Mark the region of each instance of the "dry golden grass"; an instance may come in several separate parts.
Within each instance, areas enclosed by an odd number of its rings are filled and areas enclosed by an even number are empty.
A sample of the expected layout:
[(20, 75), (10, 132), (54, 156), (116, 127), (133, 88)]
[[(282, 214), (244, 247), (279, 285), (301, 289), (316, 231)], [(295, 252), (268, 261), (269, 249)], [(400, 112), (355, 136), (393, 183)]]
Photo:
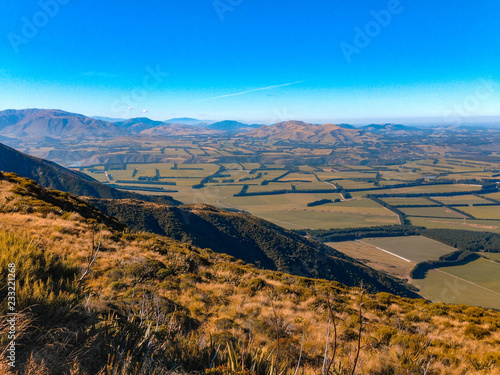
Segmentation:
[[(157, 332), (153, 341), (162, 351), (161, 366), (174, 348), (180, 353), (177, 362), (183, 364), (176, 371), (201, 371), (210, 366), (206, 353), (213, 357), (216, 348), (221, 345), (214, 366), (228, 363), (228, 342), (236, 343), (240, 351), (262, 348), (273, 357), (277, 346), (276, 334), (278, 330), (280, 351), (278, 358), (286, 373), (294, 373), (302, 346), (301, 372), (308, 374), (321, 373), (327, 339), (331, 356), (333, 341), (333, 327), (326, 304), (327, 298), (331, 298), (338, 332), (336, 366), (350, 367), (356, 354), (359, 324), (360, 290), (344, 288), (337, 283), (311, 279), (258, 269), (226, 256), (151, 234), (117, 232), (105, 227), (93, 226), (75, 214), (63, 215), (20, 212), (0, 213), (0, 232), (21, 233), (39, 240), (47, 251), (57, 254), (65, 261), (79, 265), (82, 273), (88, 264), (93, 240), (96, 245), (101, 237), (101, 248), (85, 284), (84, 297), (80, 303), (80, 310), (100, 319), (94, 325), (117, 324), (123, 331), (130, 323), (140, 332)], [(378, 295), (365, 295), (362, 307), (363, 325), (360, 359), (356, 373), (372, 375), (395, 374), (430, 374), (497, 374), (500, 366), (500, 313), (495, 311), (406, 299), (382, 293)], [(25, 342), (23, 351), (29, 360), (21, 373), (42, 374), (56, 366), (45, 361), (49, 358), (35, 343)], [(137, 359), (132, 352), (129, 357), (116, 356), (101, 365), (120, 373), (154, 373), (130, 368), (126, 363)], [(66, 363), (61, 363), (58, 368), (73, 374), (82, 374), (88, 363), (83, 351)], [(476, 338), (466, 333), (470, 324), (487, 329), (488, 334)], [(102, 344), (103, 338), (88, 339), (90, 349)], [(116, 313), (123, 322), (104, 317)], [(5, 194), (0, 196), (0, 204), (7, 203)], [(55, 350), (65, 353), (66, 348), (54, 346)], [(30, 357), (31, 353), (43, 353), (38, 356)]]

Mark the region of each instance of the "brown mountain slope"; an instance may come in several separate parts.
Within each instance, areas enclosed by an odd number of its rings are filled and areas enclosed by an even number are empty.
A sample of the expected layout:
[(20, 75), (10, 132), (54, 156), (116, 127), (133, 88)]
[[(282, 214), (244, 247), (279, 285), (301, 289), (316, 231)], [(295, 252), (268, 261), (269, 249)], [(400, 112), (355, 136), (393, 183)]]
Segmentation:
[(152, 232), (185, 242), (189, 242), (197, 246), (228, 254), (266, 269), (277, 270), (302, 276), (334, 280), (349, 286), (358, 286), (362, 281), (368, 290), (375, 292), (389, 292), (404, 296), (417, 297), (417, 294), (410, 290), (408, 286), (384, 274), (367, 267), (337, 251), (318, 242), (310, 240), (269, 222), (246, 213), (234, 213), (203, 204), (175, 207), (130, 200), (116, 200), (88, 199), (86, 200), (108, 215), (115, 217), (132, 229)]
[(279, 140), (297, 141), (309, 143), (332, 144), (337, 144), (360, 143), (378, 140), (379, 136), (367, 132), (363, 130), (346, 128), (333, 124), (318, 125), (305, 123), (300, 121), (286, 121), (267, 127), (262, 127), (250, 132), (243, 134), (248, 137), (259, 138), (269, 138)]
[(128, 132), (112, 123), (91, 118), (78, 114), (71, 113), (59, 110), (33, 109), (28, 109), (24, 110), (12, 110), (0, 111), (0, 135), (12, 138), (37, 139), (42, 139), (48, 137), (55, 139), (87, 139), (106, 138), (114, 136), (126, 135)]

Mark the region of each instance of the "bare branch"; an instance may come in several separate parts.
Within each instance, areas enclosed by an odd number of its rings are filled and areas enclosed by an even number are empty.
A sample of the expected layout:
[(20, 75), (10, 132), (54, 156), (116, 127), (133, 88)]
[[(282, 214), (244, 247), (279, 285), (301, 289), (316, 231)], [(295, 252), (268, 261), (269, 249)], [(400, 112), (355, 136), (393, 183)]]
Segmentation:
[(92, 242), (93, 244), (89, 263), (86, 269), (82, 275), (79, 279), (78, 282), (80, 282), (90, 273), (91, 269), (92, 266), (96, 259), (98, 254), (101, 247), (102, 239), (102, 225), (101, 223), (100, 230), (100, 235), (99, 242), (97, 248), (95, 248), (94, 241), (94, 234), (92, 237)]
[(294, 375), (297, 375), (300, 366), (302, 355), (304, 342), (305, 334), (305, 328), (303, 324), (303, 329), (302, 340), (300, 350), (299, 357), (296, 369)]
[(363, 302), (363, 295), (364, 293), (363, 284), (362, 282), (360, 287), (361, 291), (360, 297), (359, 314), (359, 327), (358, 338), (357, 351), (356, 356), (354, 361), (351, 375), (355, 374), (356, 367), (358, 362), (361, 349), (361, 339), (363, 326), (362, 307), (364, 303)]

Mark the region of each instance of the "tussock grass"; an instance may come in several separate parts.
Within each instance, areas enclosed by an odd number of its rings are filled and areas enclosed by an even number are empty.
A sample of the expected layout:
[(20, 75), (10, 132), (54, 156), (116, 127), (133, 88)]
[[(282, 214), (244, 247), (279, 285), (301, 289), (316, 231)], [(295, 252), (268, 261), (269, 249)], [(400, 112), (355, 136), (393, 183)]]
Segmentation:
[[(227, 256), (152, 234), (123, 232), (104, 226), (101, 235), (99, 227), (74, 215), (38, 215), (34, 212), (1, 212), (0, 217), (0, 268), (15, 260), (19, 285), (19, 301), (18, 374), (147, 374), (206, 373), (212, 375), (239, 374), (271, 375), (284, 374), (318, 374), (322, 373), (326, 345), (329, 359), (336, 352), (329, 374), (351, 374), (357, 351), (361, 323), (360, 355), (355, 374), (497, 374), (500, 367), (500, 312), (461, 305), (433, 304), (382, 293), (375, 295), (365, 294), (360, 305), (360, 288), (347, 288), (337, 283), (258, 269)], [(88, 264), (91, 249), (102, 235), (101, 249), (88, 277), (81, 282), (77, 281)], [(6, 343), (6, 325), (0, 325), (2, 344)], [(334, 340), (332, 316), (336, 323), (338, 340)], [(2, 270), (0, 285), (4, 289), (6, 275)], [(5, 362), (0, 361), (0, 371), (7, 371)]]

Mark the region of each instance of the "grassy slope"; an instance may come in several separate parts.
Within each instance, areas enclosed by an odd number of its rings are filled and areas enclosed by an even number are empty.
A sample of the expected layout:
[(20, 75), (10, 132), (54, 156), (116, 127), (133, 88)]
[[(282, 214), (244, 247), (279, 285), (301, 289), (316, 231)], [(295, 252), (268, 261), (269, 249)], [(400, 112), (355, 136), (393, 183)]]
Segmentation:
[[(360, 291), (323, 280), (315, 280), (256, 268), (229, 257), (153, 234), (141, 233), (130, 234), (104, 227), (102, 234), (102, 246), (89, 277), (79, 284), (75, 281), (84, 271), (92, 242), (91, 219), (100, 220), (99, 216), (84, 218), (79, 213), (69, 213), (47, 202), (44, 207), (30, 205), (30, 196), (18, 188), (21, 182), (3, 180), (0, 194), (0, 268), (16, 261), (18, 280), (17, 357), (18, 369), (36, 375), (49, 373), (96, 374), (105, 369), (106, 373), (125, 374), (180, 373), (184, 371), (202, 371), (213, 365), (207, 374), (218, 375), (235, 373), (219, 366), (233, 364), (238, 371), (240, 355), (246, 355), (249, 361), (260, 365), (259, 375), (269, 370), (279, 341), (279, 367), (285, 375), (294, 373), (301, 350), (300, 374), (321, 373), (329, 318), (325, 302), (329, 293), (338, 325), (338, 352), (335, 366), (351, 367), (356, 351)], [(422, 300), (411, 300), (382, 293), (377, 295), (364, 295), (362, 313), (364, 325), (361, 341), (363, 347), (357, 372), (368, 375), (420, 373), (427, 367), (432, 374), (479, 374), (478, 369), (484, 369), (483, 373), (498, 374), (494, 368), (499, 366), (500, 312), (459, 305), (430, 304)], [(6, 273), (1, 273), (0, 294), (5, 297)], [(3, 347), (7, 343), (5, 325), (0, 332)], [(0, 371), (6, 372), (6, 363), (2, 357)], [(30, 308), (34, 301), (44, 309)], [(231, 361), (230, 352), (235, 354), (236, 361)]]
[(245, 213), (233, 213), (203, 204), (178, 207), (173, 207), (136, 201), (124, 201), (92, 199), (88, 201), (109, 215), (115, 217), (132, 228), (138, 230), (145, 230), (183, 241), (188, 241), (199, 247), (209, 248), (215, 251), (228, 254), (263, 268), (282, 271), (308, 277), (314, 277), (335, 280), (349, 286), (358, 286), (362, 280), (367, 289), (373, 292), (382, 291), (413, 297), (417, 295), (398, 281), (379, 272), (367, 267), (331, 248), (293, 233), (267, 221)]

